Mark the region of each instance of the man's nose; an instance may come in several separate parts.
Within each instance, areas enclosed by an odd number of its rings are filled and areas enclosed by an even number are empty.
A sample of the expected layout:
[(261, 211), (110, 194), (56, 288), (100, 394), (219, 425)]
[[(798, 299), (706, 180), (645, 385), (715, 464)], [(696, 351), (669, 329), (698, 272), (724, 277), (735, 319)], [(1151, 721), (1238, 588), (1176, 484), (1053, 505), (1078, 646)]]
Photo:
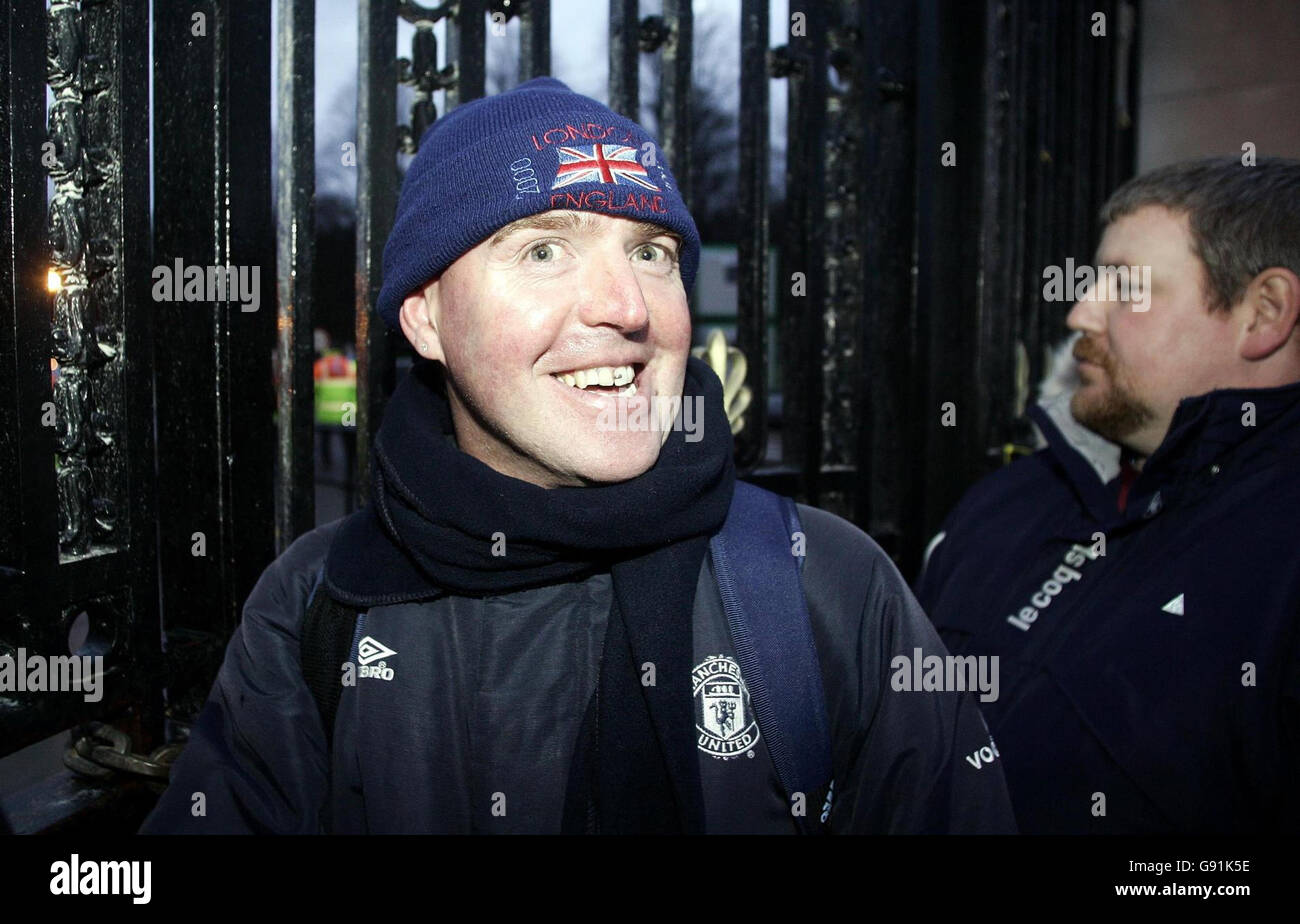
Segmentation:
[(1088, 299), (1089, 293), (1084, 293), (1084, 296), (1074, 303), (1067, 317), (1066, 322), (1069, 329), (1077, 331), (1099, 333), (1104, 330), (1104, 303)]
[(580, 312), (581, 320), (589, 326), (610, 325), (626, 331), (643, 329), (648, 323), (648, 309), (635, 270), (626, 256), (603, 253), (592, 257), (585, 272)]

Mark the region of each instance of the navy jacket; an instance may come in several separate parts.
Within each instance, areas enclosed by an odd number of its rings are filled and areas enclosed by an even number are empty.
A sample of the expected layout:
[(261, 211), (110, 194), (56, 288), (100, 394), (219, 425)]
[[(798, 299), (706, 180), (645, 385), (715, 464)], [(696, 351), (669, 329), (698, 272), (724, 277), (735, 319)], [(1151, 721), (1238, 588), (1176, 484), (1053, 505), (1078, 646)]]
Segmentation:
[(1119, 448), (1082, 429), (1067, 412), (1068, 397), (1032, 412), (1049, 447), (979, 482), (955, 508), (934, 540), (916, 594), (954, 652), (1000, 656), (1001, 696), (981, 706), (999, 746), (1022, 832), (1190, 833), (1295, 832), (1300, 821), (1300, 384), (1270, 390), (1223, 390), (1181, 401), (1166, 437), (1131, 486), (1124, 513), (1118, 507)]
[[(373, 658), (354, 686), (342, 689), (332, 755), (327, 753), (320, 716), (300, 671), (298, 634), (311, 586), (337, 524), (303, 536), (267, 569), (251, 595), (211, 694), (172, 773), (170, 785), (141, 830), (145, 833), (317, 833), (328, 811), (332, 830), (345, 833), (463, 833), (554, 832), (560, 829), (567, 775), (583, 712), (594, 688), (612, 590), (609, 575), (485, 598), (449, 597), (373, 608), (362, 615), (358, 634)], [(827, 699), (835, 783), (826, 827), (832, 832), (1008, 832), (1014, 830), (1006, 786), (975, 696), (970, 693), (894, 692), (890, 685), (890, 659), (897, 652), (943, 653), (937, 636), (887, 555), (859, 529), (827, 512), (801, 506), (807, 553), (804, 578)], [(720, 754), (704, 734), (698, 751), (708, 831), (795, 833), (795, 823), (759, 728), (754, 746)], [(707, 555), (699, 579), (694, 615), (695, 674), (735, 670), (734, 651)]]

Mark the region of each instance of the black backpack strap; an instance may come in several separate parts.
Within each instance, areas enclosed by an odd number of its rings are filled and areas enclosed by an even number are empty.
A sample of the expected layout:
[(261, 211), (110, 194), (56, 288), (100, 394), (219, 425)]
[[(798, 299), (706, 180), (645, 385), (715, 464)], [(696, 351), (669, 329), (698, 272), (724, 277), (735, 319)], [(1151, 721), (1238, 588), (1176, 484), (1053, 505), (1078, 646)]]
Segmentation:
[(828, 814), (832, 780), (831, 739), (822, 676), (802, 581), (802, 533), (793, 501), (738, 480), (728, 519), (709, 543), (716, 579), (741, 671), (780, 780), (793, 806), (800, 795), (805, 814), (795, 817), (801, 831), (819, 833)]
[(350, 655), (358, 614), (356, 609), (342, 605), (333, 599), (323, 585), (323, 568), (309, 597), (300, 637), (300, 653), (303, 675), (320, 712), (328, 749), (332, 750), (335, 719), (342, 691), (343, 667)]

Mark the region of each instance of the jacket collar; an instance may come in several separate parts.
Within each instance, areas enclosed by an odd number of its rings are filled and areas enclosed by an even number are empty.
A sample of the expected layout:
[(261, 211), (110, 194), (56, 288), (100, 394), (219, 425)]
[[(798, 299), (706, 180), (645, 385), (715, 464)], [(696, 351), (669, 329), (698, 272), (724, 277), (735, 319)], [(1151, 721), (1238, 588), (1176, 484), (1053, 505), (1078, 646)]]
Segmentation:
[(1173, 501), (1194, 495), (1207, 483), (1229, 469), (1239, 470), (1255, 466), (1279, 454), (1300, 451), (1300, 382), (1271, 389), (1222, 389), (1180, 401), (1165, 438), (1148, 459), (1130, 492), (1130, 500), (1123, 516), (1115, 509), (1115, 492), (1109, 485), (1120, 472), (1121, 448), (1079, 424), (1068, 411), (1072, 392), (1059, 394), (1032, 407), (1028, 412), (1087, 509), (1098, 522), (1125, 521), (1153, 516)]

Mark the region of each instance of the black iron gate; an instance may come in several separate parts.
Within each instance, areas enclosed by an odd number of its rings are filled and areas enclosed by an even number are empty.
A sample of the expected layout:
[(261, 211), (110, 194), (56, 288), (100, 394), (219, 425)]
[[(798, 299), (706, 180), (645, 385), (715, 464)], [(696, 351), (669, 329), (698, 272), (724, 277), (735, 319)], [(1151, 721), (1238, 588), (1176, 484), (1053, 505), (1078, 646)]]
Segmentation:
[(148, 22), (144, 4), (86, 4), (16, 0), (0, 11), (0, 52), (5, 79), (0, 94), (0, 169), (5, 221), (0, 225), (0, 287), (5, 305), (0, 345), (0, 469), (4, 474), (0, 537), (0, 657), (100, 655), (104, 670), (97, 702), (78, 691), (11, 690), (0, 695), (0, 750), (6, 753), (87, 719), (111, 721), (144, 737), (159, 724), (161, 706), (152, 372), (154, 324), (147, 294), (150, 275), (148, 127)]
[[(0, 653), (68, 651), (69, 640), (107, 659), (107, 694), (93, 706), (74, 696), (0, 693), (0, 756), (95, 717), (128, 729), (142, 750), (163, 740), (163, 716), (192, 717), (206, 694), (243, 600), (273, 555), (314, 523), (312, 472), (313, 0), (278, 0), (278, 36), (272, 36), (270, 4), (256, 0), (200, 0), (184, 5), (128, 0), (12, 0), (0, 13), (0, 188), (5, 208), (0, 227), (0, 468), (9, 490), (0, 492)], [(1028, 437), (1023, 408), (1048, 346), (1064, 333), (1064, 309), (1041, 304), (1041, 268), (1092, 252), (1096, 206), (1133, 167), (1134, 4), (1072, 0), (830, 0), (791, 12), (784, 43), (769, 48), (769, 3), (743, 0), (735, 46), (740, 62), (737, 343), (746, 354), (754, 400), (735, 452), (749, 478), (854, 519), (913, 573), (928, 535), (963, 490)], [(396, 209), (399, 152), (412, 153), (444, 89), (447, 109), (484, 94), (488, 30), (520, 18), (519, 80), (550, 72), (550, 2), (465, 0), (432, 8), (403, 0), (358, 0), (356, 304), (358, 487), (365, 494), (369, 443), (393, 387), (400, 344), (369, 311), (380, 289), (381, 252)], [(693, 17), (689, 0), (664, 0), (660, 12), (643, 17), (636, 0), (609, 0), (609, 104), (634, 118), (640, 109), (639, 60), (659, 56), (659, 137), (690, 204)], [(768, 133), (771, 78), (785, 80), (789, 101), (784, 203), (770, 201)], [(0, 803), (24, 831), (50, 827), (64, 811), (7, 793), (0, 773)], [(767, 381), (768, 299), (776, 301), (779, 380)], [(415, 90), (406, 125), (396, 119), (399, 83)], [(399, 19), (415, 26), (409, 54), (396, 56)], [(278, 106), (279, 147), (272, 171), (272, 101)], [(191, 293), (180, 282), (195, 267), (206, 283)], [(770, 292), (769, 251), (776, 253), (776, 293)], [(278, 79), (271, 78), (271, 41), (279, 48)]]

